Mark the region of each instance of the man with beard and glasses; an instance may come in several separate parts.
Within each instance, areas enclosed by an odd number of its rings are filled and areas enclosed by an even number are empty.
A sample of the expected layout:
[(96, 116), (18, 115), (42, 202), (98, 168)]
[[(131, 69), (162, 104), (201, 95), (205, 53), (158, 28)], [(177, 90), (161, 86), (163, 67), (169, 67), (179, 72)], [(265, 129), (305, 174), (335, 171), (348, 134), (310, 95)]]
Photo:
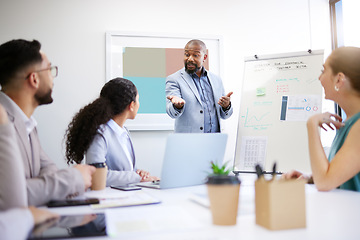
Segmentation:
[(221, 132), (221, 125), (220, 118), (225, 119), (229, 118), (233, 114), (233, 109), (231, 105), (230, 97), (233, 92), (229, 92), (226, 96), (223, 85), (219, 77), (205, 69), (203, 64), (207, 58), (206, 49), (206, 45), (200, 40), (193, 39), (186, 44), (184, 51), (184, 63), (185, 67), (173, 74), (167, 77), (166, 82), (166, 92), (167, 100), (166, 111), (171, 118), (175, 118), (175, 133), (212, 133)]
[[(95, 170), (94, 166), (82, 165), (77, 165), (74, 167), (58, 170), (56, 166), (45, 153), (41, 147), (36, 127), (37, 123), (32, 116), (35, 110), (39, 105), (48, 104), (53, 101), (52, 97), (53, 79), (57, 76), (58, 70), (56, 66), (52, 66), (47, 57), (40, 49), (41, 45), (37, 40), (29, 41), (20, 39), (10, 41), (0, 45), (0, 83), (1, 87), (0, 96), (0, 102), (7, 112), (10, 123), (16, 131), (16, 142), (19, 148), (25, 171), (28, 204), (37, 206), (45, 204), (51, 200), (71, 198), (83, 193), (91, 184), (91, 176)], [(14, 183), (9, 182), (10, 185)]]

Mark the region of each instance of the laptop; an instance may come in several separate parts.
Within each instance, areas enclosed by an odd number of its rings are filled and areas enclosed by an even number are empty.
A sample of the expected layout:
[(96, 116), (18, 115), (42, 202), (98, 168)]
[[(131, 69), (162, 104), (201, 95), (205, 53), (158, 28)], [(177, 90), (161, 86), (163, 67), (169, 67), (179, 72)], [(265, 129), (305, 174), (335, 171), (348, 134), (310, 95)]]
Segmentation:
[(158, 182), (143, 182), (136, 184), (137, 186), (164, 189), (189, 186), (204, 184), (209, 173), (212, 171), (211, 166), (211, 162), (218, 163), (222, 163), (224, 157), (227, 141), (227, 134), (219, 133), (175, 133), (168, 136), (165, 151), (161, 173), (161, 180)]

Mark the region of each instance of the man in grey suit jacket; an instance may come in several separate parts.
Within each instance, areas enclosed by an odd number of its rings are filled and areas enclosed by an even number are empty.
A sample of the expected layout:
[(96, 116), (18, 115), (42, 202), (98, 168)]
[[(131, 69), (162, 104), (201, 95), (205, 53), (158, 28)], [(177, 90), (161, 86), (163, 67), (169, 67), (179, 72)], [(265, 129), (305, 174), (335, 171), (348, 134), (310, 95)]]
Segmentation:
[(15, 133), (13, 126), (9, 123), (5, 109), (0, 105), (0, 210), (2, 211), (13, 208), (23, 208), (28, 206), (27, 202), (26, 187), (24, 173), (24, 168), (22, 163), (19, 149), (16, 142)]
[(25, 182), (24, 171), (19, 149), (16, 142), (15, 130), (9, 121), (5, 110), (0, 103), (0, 234), (1, 232), (0, 239), (26, 239), (33, 226), (58, 217), (57, 215), (48, 211), (31, 207), (27, 208), (26, 184)]
[(232, 92), (225, 94), (222, 82), (220, 78), (214, 74), (206, 70), (203, 64), (207, 57), (205, 44), (199, 40), (191, 40), (186, 45), (184, 51), (184, 68), (167, 77), (166, 82), (166, 91), (167, 101), (166, 110), (169, 116), (175, 119), (175, 132), (180, 133), (206, 133), (221, 132), (221, 124), (220, 119), (227, 119), (232, 115), (233, 111), (230, 99)]
[(57, 76), (57, 67), (51, 65), (47, 57), (40, 49), (41, 46), (39, 42), (35, 40), (31, 42), (24, 40), (13, 40), (0, 45), (0, 84), (2, 88), (0, 94), (0, 102), (6, 110), (10, 121), (14, 127), (16, 134), (16, 138), (25, 171), (28, 201), (28, 204), (37, 206), (46, 204), (49, 200), (70, 198), (83, 193), (91, 184), (91, 175), (95, 170), (94, 166), (80, 165), (70, 168), (58, 170), (56, 166), (45, 153), (41, 147), (36, 128), (36, 122), (32, 115), (34, 111), (39, 105), (48, 104), (53, 101), (52, 96), (53, 78)]

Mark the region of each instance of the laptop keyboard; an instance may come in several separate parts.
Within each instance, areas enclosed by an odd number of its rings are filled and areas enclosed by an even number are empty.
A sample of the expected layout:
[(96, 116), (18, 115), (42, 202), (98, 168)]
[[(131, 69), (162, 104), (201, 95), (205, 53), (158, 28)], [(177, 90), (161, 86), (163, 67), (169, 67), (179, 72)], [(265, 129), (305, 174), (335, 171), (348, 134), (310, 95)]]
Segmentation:
[(160, 180), (156, 180), (158, 181), (152, 181), (153, 185), (160, 185)]

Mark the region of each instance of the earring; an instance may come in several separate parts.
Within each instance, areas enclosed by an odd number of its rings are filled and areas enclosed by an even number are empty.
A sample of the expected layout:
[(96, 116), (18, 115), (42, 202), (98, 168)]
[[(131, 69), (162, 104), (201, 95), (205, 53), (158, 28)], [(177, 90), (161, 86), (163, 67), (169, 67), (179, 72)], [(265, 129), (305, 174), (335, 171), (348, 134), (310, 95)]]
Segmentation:
[(339, 89), (337, 86), (336, 86), (334, 87), (335, 91), (337, 91), (338, 93)]

